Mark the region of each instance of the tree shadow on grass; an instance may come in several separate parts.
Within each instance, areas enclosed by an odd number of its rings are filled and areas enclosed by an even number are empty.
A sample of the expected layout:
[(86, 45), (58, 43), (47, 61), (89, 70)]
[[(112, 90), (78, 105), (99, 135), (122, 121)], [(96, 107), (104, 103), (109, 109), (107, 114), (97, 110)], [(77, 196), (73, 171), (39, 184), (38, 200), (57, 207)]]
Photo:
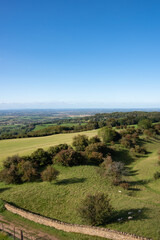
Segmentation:
[(55, 184), (58, 185), (65, 185), (78, 183), (82, 183), (86, 181), (86, 178), (70, 178), (68, 179), (64, 179), (56, 182)]
[(148, 213), (147, 215), (148, 208), (139, 208), (137, 209), (133, 209), (121, 210), (117, 212), (114, 213), (112, 218), (111, 219), (110, 223), (116, 223), (114, 222), (122, 223), (130, 221), (134, 221), (148, 219)]
[(134, 176), (138, 175), (138, 170), (132, 170), (132, 168), (128, 167), (125, 169), (127, 170), (125, 176)]
[[(130, 181), (126, 182), (130, 185), (129, 186), (128, 190), (136, 192), (138, 191), (142, 191), (141, 190), (139, 187), (142, 186), (143, 186), (151, 182), (153, 180), (138, 180), (136, 181)], [(132, 195), (130, 192), (129, 195)], [(140, 186), (138, 187), (136, 186)]]
[(2, 188), (0, 189), (0, 193), (1, 193), (7, 190), (11, 189), (11, 187), (5, 187), (7, 188)]
[(130, 154), (128, 150), (124, 149), (120, 150), (118, 150), (114, 151), (112, 157), (113, 155), (113, 160), (116, 161), (120, 161), (124, 163), (126, 165), (127, 165), (131, 164), (134, 160), (134, 159)]

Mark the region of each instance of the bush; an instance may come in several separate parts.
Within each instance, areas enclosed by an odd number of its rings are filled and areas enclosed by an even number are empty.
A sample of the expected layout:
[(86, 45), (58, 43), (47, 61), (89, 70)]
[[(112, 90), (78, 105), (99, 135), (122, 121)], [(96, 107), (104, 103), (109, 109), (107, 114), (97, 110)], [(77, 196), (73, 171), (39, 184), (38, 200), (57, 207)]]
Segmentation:
[(160, 172), (157, 171), (154, 175), (154, 179), (156, 180), (160, 178)]
[(122, 179), (122, 177), (126, 175), (127, 173), (127, 171), (125, 167), (124, 163), (120, 162), (117, 162), (113, 161), (111, 156), (109, 154), (106, 159), (104, 159), (103, 163), (101, 165), (101, 171), (100, 171), (103, 176), (105, 177), (109, 177), (113, 185), (119, 185)]
[(100, 138), (97, 136), (95, 136), (89, 139), (89, 144), (92, 144), (101, 142)]
[(12, 166), (10, 165), (16, 165), (23, 160), (22, 159), (22, 158), (17, 155), (13, 155), (15, 156), (7, 157), (7, 158), (3, 163), (3, 167), (8, 169)]
[(79, 152), (73, 150), (73, 149), (69, 149), (67, 150), (63, 150), (58, 153), (53, 159), (53, 163), (59, 163), (64, 166), (73, 166), (80, 165), (84, 163), (84, 156)]
[(113, 213), (113, 209), (110, 203), (110, 201), (108, 197), (109, 196), (102, 193), (98, 193), (94, 195), (89, 195), (82, 201), (81, 206), (78, 210), (80, 215), (84, 220), (87, 223), (93, 225), (102, 225), (108, 223), (110, 220), (111, 214)]
[(12, 164), (11, 163), (10, 168), (4, 168), (0, 173), (0, 180), (5, 182), (7, 184), (17, 184), (22, 182), (21, 177), (21, 176), (18, 171), (17, 165)]
[(52, 159), (48, 153), (48, 152), (45, 151), (41, 148), (38, 149), (31, 154), (31, 160), (37, 167), (38, 168), (42, 166), (45, 166), (49, 164), (52, 164)]
[(21, 176), (22, 183), (23, 182), (31, 182), (35, 180), (37, 178), (38, 174), (36, 170), (33, 166), (33, 164), (29, 161), (25, 161), (23, 160), (22, 162), (18, 164), (18, 171)]
[(43, 181), (51, 182), (52, 181), (56, 179), (59, 174), (59, 171), (54, 168), (51, 166), (47, 166), (47, 168), (42, 172), (41, 177)]
[(47, 151), (51, 158), (52, 160), (54, 156), (62, 150), (67, 150), (68, 148), (72, 148), (70, 147), (66, 144), (60, 144), (49, 148), (48, 151)]
[(87, 146), (88, 146), (89, 142), (88, 137), (85, 135), (77, 135), (79, 136), (75, 136), (73, 139), (72, 145), (75, 147), (76, 151), (84, 151)]
[(107, 155), (108, 150), (107, 146), (103, 143), (99, 142), (100, 143), (96, 143), (90, 144), (90, 145), (86, 147), (85, 154), (88, 159), (88, 163), (90, 164), (94, 164), (98, 165), (103, 162), (103, 157)]
[(102, 153), (103, 157), (106, 156), (107, 152), (108, 154), (108, 146), (107, 148), (106, 144), (102, 143), (92, 143), (94, 144), (90, 144), (87, 148), (86, 146), (85, 153), (87, 155), (88, 155), (93, 152), (95, 152)]

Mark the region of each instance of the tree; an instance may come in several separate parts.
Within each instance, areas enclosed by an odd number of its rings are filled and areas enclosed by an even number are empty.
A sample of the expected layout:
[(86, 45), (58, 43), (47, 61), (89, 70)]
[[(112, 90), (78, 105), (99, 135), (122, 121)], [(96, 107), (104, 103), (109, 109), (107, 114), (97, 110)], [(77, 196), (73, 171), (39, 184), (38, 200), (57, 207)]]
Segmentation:
[(60, 145), (53, 146), (49, 148), (47, 152), (48, 152), (51, 158), (52, 158), (58, 153), (62, 150), (67, 150), (68, 148), (72, 148), (66, 144), (58, 144)]
[(81, 206), (78, 210), (80, 214), (80, 215), (84, 220), (87, 223), (93, 225), (100, 225), (105, 224), (108, 222), (109, 222), (112, 212), (113, 214), (113, 209), (110, 203), (110, 201), (107, 194), (102, 193), (98, 193), (94, 195), (89, 195), (82, 201)]
[(88, 137), (85, 135), (77, 135), (79, 136), (75, 136), (73, 139), (72, 145), (75, 147), (76, 151), (84, 151), (87, 146), (88, 146), (89, 142)]
[(94, 136), (89, 139), (89, 144), (97, 143), (101, 142), (100, 138), (98, 136)]
[(59, 171), (54, 168), (50, 165), (48, 166), (47, 167), (41, 174), (41, 177), (43, 181), (47, 181), (50, 182), (56, 179), (59, 174)]
[(68, 150), (63, 150), (58, 153), (53, 159), (53, 163), (59, 163), (64, 166), (73, 166), (80, 165), (84, 163), (84, 156), (79, 152), (75, 151), (72, 149), (66, 149)]
[(35, 180), (37, 178), (38, 174), (36, 170), (33, 166), (33, 163), (29, 162), (31, 161), (26, 161), (22, 160), (18, 165), (18, 171), (21, 176), (22, 183), (23, 182), (31, 182)]
[(112, 128), (104, 127), (102, 128), (98, 131), (99, 138), (100, 137), (101, 137), (104, 143), (110, 143), (111, 141), (115, 141), (119, 139), (119, 135), (116, 131), (111, 129)]
[(148, 129), (152, 127), (152, 121), (148, 119), (143, 119), (138, 122), (138, 127), (144, 130), (144, 129)]
[(31, 160), (35, 165), (36, 163), (37, 167), (45, 166), (52, 163), (52, 160), (49, 154), (41, 148), (38, 149), (31, 154)]

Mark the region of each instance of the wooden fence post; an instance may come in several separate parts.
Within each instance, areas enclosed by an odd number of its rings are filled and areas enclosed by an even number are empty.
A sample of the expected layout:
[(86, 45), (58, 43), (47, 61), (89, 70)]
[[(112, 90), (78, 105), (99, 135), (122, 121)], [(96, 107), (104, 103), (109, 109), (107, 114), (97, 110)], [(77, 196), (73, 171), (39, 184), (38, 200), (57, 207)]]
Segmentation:
[(15, 226), (14, 228), (14, 240), (15, 240)]
[(23, 240), (23, 231), (21, 229), (21, 240)]

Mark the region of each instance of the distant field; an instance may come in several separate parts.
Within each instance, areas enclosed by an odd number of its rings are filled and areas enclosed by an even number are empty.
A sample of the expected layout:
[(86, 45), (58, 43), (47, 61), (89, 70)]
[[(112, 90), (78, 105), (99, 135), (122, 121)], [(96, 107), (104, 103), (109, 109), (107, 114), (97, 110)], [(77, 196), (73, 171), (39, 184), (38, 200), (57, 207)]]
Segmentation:
[(90, 137), (91, 137), (97, 134), (97, 130), (91, 130), (93, 131), (88, 131), (76, 133), (74, 133), (58, 134), (49, 136), (41, 137), (27, 138), (17, 139), (1, 140), (0, 143), (0, 167), (2, 163), (2, 162), (6, 157), (11, 156), (16, 154), (23, 155), (29, 154), (33, 152), (35, 150), (39, 148), (43, 148), (46, 149), (50, 147), (58, 144), (65, 143), (71, 144), (74, 136), (80, 134), (85, 134)]
[[(51, 124), (53, 123), (49, 124), (44, 124), (36, 125), (36, 127), (31, 131), (36, 131), (41, 130), (47, 127), (53, 126), (58, 126), (56, 125), (58, 124), (56, 123)], [(64, 126), (68, 127), (77, 126), (80, 124), (78, 123), (65, 123), (58, 125), (59, 126)], [(87, 123), (81, 123), (81, 125), (85, 125)]]

